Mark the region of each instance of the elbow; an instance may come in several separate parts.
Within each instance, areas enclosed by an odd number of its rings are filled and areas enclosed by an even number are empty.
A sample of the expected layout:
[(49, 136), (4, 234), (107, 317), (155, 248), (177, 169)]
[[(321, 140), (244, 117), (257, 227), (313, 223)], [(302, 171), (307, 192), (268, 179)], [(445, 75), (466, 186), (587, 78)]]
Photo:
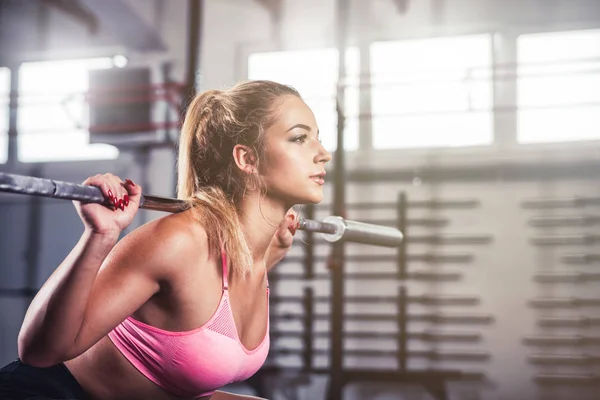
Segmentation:
[(18, 342), (18, 356), (22, 363), (35, 367), (42, 368), (50, 367), (59, 363), (62, 361), (49, 351), (32, 344), (32, 342), (25, 339), (23, 335), (19, 335)]
[(57, 359), (44, 354), (40, 354), (40, 352), (28, 351), (24, 351), (21, 349), (18, 350), (18, 356), (21, 362), (30, 366), (41, 368), (46, 368), (60, 363), (61, 361)]

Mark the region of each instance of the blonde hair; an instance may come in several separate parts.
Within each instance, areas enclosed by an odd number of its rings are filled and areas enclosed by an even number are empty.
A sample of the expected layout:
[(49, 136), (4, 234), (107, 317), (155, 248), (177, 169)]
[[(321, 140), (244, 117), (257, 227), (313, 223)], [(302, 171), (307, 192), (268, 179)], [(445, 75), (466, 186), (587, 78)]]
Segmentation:
[[(292, 95), (300, 98), (299, 93), (291, 87), (270, 81), (249, 81), (240, 83), (227, 90), (211, 90), (201, 93), (194, 98), (187, 109), (179, 141), (177, 194), (178, 198), (186, 201), (208, 233), (209, 251), (220, 256), (221, 250), (225, 251), (232, 267), (230, 271), (244, 277), (251, 270), (253, 262), (251, 251), (244, 235), (239, 217), (241, 201), (253, 176), (249, 176), (240, 171), (233, 159), (233, 149), (236, 144), (243, 144), (255, 150), (257, 164), (264, 156), (264, 132), (275, 122), (277, 106), (284, 96)], [(259, 190), (264, 191), (264, 185), (259, 181)]]

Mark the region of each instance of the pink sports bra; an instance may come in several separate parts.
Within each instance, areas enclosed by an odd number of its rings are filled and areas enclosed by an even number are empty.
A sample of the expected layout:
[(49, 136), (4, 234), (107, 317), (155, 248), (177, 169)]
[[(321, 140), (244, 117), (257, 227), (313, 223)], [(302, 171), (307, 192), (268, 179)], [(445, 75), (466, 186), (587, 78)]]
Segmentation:
[[(258, 371), (265, 362), (270, 347), (268, 315), (267, 308), (267, 332), (261, 343), (253, 350), (245, 349), (239, 338), (229, 303), (226, 256), (223, 252), (222, 257), (223, 281), (223, 289), (219, 306), (211, 318), (201, 327), (190, 331), (180, 332), (165, 331), (146, 324), (129, 317), (108, 334), (109, 338), (126, 359), (147, 378), (165, 390), (180, 397), (195, 398), (213, 394), (215, 390), (227, 384), (246, 380)], [(267, 284), (267, 297), (270, 289)]]

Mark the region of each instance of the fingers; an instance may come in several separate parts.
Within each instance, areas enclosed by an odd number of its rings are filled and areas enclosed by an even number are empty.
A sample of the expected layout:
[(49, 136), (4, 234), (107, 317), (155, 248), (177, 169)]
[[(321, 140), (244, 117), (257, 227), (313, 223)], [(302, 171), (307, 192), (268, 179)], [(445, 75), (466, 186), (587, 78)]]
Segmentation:
[(293, 216), (293, 219), (296, 220), (298, 219), (298, 213), (293, 207), (291, 208), (290, 208), (286, 214), (286, 217), (291, 216)]
[(127, 179), (122, 183), (128, 192), (130, 197), (138, 196), (138, 197), (142, 194), (142, 190), (141, 186), (140, 186), (129, 179)]
[(280, 224), (277, 230), (277, 236), (286, 236), (290, 232), (294, 236), (298, 226), (297, 217), (295, 213), (290, 212), (285, 216), (283, 220)]
[(139, 205), (140, 200), (142, 192), (142, 188), (131, 180), (127, 179), (121, 183), (122, 187), (128, 192), (125, 196), (125, 206), (128, 206), (130, 202), (132, 202)]
[(298, 227), (297, 215), (293, 214), (289, 214), (286, 218), (289, 216), (289, 220), (288, 227), (289, 232), (294, 236)]
[(130, 203), (133, 200), (139, 204), (139, 198), (142, 191), (140, 186), (128, 179), (124, 182), (117, 176), (110, 173), (98, 174), (87, 179), (82, 183), (85, 185), (89, 185), (99, 187), (107, 201), (113, 208), (113, 210), (124, 210)]
[(279, 226), (276, 232), (275, 237), (276, 242), (278, 246), (282, 248), (289, 248), (293, 243), (294, 236), (296, 232), (298, 225), (297, 217), (295, 213), (288, 213), (284, 218), (282, 222)]
[(109, 193), (109, 197), (112, 194), (113, 203), (116, 209), (124, 210), (126, 199), (128, 202), (128, 192), (122, 184), (122, 180), (118, 176), (108, 173), (104, 175), (107, 181), (107, 185), (110, 187), (111, 193)]
[(287, 228), (292, 235), (295, 235), (296, 231), (298, 227), (298, 213), (292, 209), (290, 209), (286, 215), (284, 222), (287, 226)]

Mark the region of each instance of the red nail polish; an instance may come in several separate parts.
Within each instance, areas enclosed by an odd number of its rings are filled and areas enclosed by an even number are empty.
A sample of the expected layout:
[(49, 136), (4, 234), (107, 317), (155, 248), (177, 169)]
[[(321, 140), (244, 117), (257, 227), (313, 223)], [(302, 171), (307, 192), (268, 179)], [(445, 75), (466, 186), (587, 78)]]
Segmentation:
[(108, 190), (108, 197), (112, 199), (114, 197), (112, 191), (110, 190)]
[(126, 179), (125, 183), (127, 184), (131, 184), (129, 185), (135, 186), (135, 184), (130, 179)]
[(121, 198), (118, 202), (118, 207), (122, 210), (124, 210), (124, 202)]
[(124, 197), (124, 205), (127, 206), (128, 206), (129, 202), (129, 197), (130, 196), (126, 195)]
[(118, 208), (118, 199), (115, 197), (112, 198), (113, 205), (117, 208)]

